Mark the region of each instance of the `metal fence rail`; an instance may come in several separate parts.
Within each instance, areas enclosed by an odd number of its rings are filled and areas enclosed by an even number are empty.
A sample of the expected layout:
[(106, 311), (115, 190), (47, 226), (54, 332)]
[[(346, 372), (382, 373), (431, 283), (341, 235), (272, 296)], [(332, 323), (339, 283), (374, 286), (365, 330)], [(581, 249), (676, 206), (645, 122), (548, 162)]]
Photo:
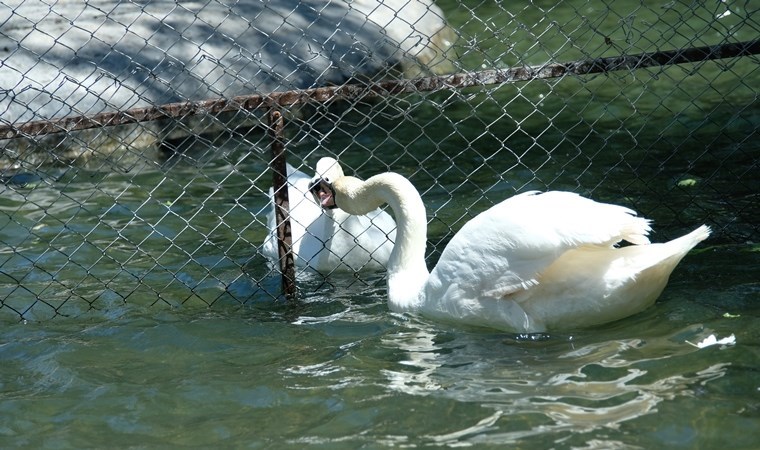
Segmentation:
[[(0, 205), (0, 318), (33, 320), (122, 310), (127, 305), (202, 306), (252, 304), (285, 295), (293, 298), (295, 282), (314, 287), (314, 278), (342, 276), (332, 268), (313, 275), (286, 257), (291, 233), (308, 226), (284, 212), (303, 198), (288, 199), (285, 160), (310, 175), (319, 156), (335, 156), (363, 177), (388, 168), (408, 175), (424, 195), (430, 214), (430, 259), (434, 261), (445, 243), (465, 220), (495, 202), (526, 188), (566, 189), (625, 204), (654, 219), (663, 239), (701, 221), (717, 229), (716, 244), (742, 244), (758, 240), (757, 117), (759, 30), (749, 5), (668, 5), (663, 16), (676, 12), (678, 20), (665, 21), (657, 10), (626, 2), (613, 6), (586, 0), (548, 8), (534, 2), (488, 5), (477, 2), (384, 1), (373, 6), (303, 0), (281, 8), (266, 2), (240, 2), (234, 9), (213, 1), (204, 5), (158, 2), (150, 7), (98, 1), (92, 17), (57, 5), (0, 2), (0, 38), (7, 54), (0, 68), (2, 87), (0, 126), (3, 199)], [(354, 279), (370, 283), (377, 278), (371, 267), (380, 254), (370, 250), (370, 259)], [(266, 258), (269, 229), (277, 229), (279, 258)], [(68, 19), (74, 31), (58, 30), (49, 20)], [(131, 81), (134, 76), (154, 87), (159, 96)], [(282, 83), (277, 89), (261, 91), (273, 78)], [(280, 29), (262, 20), (281, 20)], [(340, 52), (344, 36), (353, 42)], [(153, 34), (138, 34), (152, 23)], [(315, 76), (294, 77), (299, 70)], [(333, 33), (322, 34), (328, 21)]]
[(168, 104), (137, 108), (124, 111), (105, 112), (90, 116), (77, 116), (27, 122), (19, 124), (0, 125), (0, 137), (10, 139), (153, 121), (165, 119), (181, 119), (196, 115), (212, 115), (243, 110), (268, 109), (315, 102), (324, 103), (334, 100), (357, 100), (366, 98), (473, 87), (481, 87), (541, 79), (557, 78), (569, 75), (585, 75), (621, 71), (629, 71), (652, 67), (701, 62), (760, 54), (760, 40), (750, 41), (630, 55), (625, 55), (534, 66), (499, 69), (399, 80), (382, 81), (368, 84), (346, 84), (337, 86), (238, 96), (231, 99), (221, 98)]

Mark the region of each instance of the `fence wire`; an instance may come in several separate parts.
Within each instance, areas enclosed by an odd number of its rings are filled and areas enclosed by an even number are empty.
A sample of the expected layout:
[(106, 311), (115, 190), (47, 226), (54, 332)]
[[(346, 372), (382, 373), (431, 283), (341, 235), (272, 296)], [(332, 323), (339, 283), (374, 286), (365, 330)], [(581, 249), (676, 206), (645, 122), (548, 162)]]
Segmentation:
[[(348, 271), (358, 287), (377, 283), (395, 231), (383, 212), (359, 221), (320, 213), (303, 186), (321, 156), (337, 157), (349, 173), (365, 177), (391, 169), (410, 178), (422, 195), (429, 213), (428, 261), (432, 266), (446, 243), (467, 220), (494, 203), (526, 189), (563, 189), (631, 207), (655, 222), (657, 241), (673, 237), (701, 222), (713, 226), (712, 245), (754, 245), (760, 236), (758, 166), (760, 117), (758, 47), (760, 24), (753, 2), (718, 1), (651, 5), (633, 1), (501, 2), (428, 0), (129, 2), (99, 0), (87, 2), (0, 1), (0, 215), (0, 317), (11, 322), (93, 314), (109, 317), (132, 305), (170, 307), (268, 304), (283, 295), (273, 209), (277, 194), (288, 192), (297, 284), (315, 289)], [(273, 190), (268, 112), (276, 104), (285, 119), (281, 141), (287, 157), (289, 188)]]

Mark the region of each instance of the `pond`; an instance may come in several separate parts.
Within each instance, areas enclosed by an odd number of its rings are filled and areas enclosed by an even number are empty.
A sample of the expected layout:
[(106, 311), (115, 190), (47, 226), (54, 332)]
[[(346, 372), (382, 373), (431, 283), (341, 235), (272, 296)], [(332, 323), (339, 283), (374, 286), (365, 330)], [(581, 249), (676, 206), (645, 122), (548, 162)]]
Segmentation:
[[(760, 79), (756, 58), (747, 58), (688, 66), (401, 97), (345, 107), (316, 108), (288, 123), (290, 162), (313, 167), (319, 156), (333, 155), (363, 178), (388, 168), (409, 176), (423, 195), (429, 218), (428, 266), (433, 266), (445, 244), (467, 219), (503, 198), (528, 189), (563, 189), (631, 207), (654, 221), (653, 241), (665, 241), (707, 222), (715, 233), (683, 259), (657, 303), (642, 313), (611, 324), (570, 332), (520, 335), (446, 324), (388, 311), (383, 273), (299, 275), (299, 301), (281, 299), (279, 277), (256, 250), (265, 237), (268, 140), (258, 131), (213, 142), (200, 141), (183, 156), (158, 163), (146, 156), (74, 166), (40, 168), (38, 176), (6, 184), (0, 197), (0, 362), (0, 446), (9, 448), (182, 447), (321, 448), (450, 447), (601, 448), (755, 448), (760, 438), (760, 259), (759, 203), (760, 107), (755, 91)], [(461, 62), (470, 69), (613, 54), (709, 43), (722, 30), (731, 29), (738, 41), (756, 38), (757, 29), (742, 24), (747, 12), (729, 2), (698, 6), (670, 3), (646, 9), (637, 2), (594, 3), (578, 2), (444, 2), (439, 3), (462, 35)], [(710, 336), (736, 338), (733, 344), (694, 346)], [(569, 46), (560, 29), (571, 34), (576, 46)], [(692, 42), (696, 29), (706, 42)]]

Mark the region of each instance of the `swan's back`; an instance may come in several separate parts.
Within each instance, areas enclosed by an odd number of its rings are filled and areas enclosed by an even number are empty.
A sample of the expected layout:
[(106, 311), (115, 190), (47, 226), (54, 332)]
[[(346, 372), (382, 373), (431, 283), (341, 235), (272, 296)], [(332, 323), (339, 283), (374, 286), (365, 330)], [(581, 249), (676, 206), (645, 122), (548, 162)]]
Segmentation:
[(457, 279), (464, 295), (472, 296), (483, 295), (500, 296), (535, 285), (538, 274), (567, 250), (585, 245), (608, 247), (622, 240), (637, 243), (648, 243), (649, 221), (635, 216), (632, 210), (616, 205), (599, 203), (570, 192), (552, 191), (547, 193), (528, 192), (509, 198), (477, 216), (464, 225), (446, 247), (433, 273), (444, 279)]

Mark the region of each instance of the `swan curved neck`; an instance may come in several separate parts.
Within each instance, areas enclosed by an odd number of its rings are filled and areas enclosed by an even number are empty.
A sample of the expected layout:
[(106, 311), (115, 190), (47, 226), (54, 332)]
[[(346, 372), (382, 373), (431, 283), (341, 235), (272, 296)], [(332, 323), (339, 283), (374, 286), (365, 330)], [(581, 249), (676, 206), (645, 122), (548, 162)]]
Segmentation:
[(354, 213), (351, 209), (373, 209), (387, 203), (393, 211), (397, 224), (396, 241), (388, 262), (388, 293), (390, 308), (403, 311), (415, 309), (421, 301), (421, 294), (429, 275), (425, 262), (425, 256), (427, 233), (427, 224), (426, 211), (420, 195), (408, 179), (398, 174), (390, 172), (371, 177), (367, 181), (356, 183), (354, 189), (349, 189), (342, 203), (338, 201), (338, 206), (347, 211)]

